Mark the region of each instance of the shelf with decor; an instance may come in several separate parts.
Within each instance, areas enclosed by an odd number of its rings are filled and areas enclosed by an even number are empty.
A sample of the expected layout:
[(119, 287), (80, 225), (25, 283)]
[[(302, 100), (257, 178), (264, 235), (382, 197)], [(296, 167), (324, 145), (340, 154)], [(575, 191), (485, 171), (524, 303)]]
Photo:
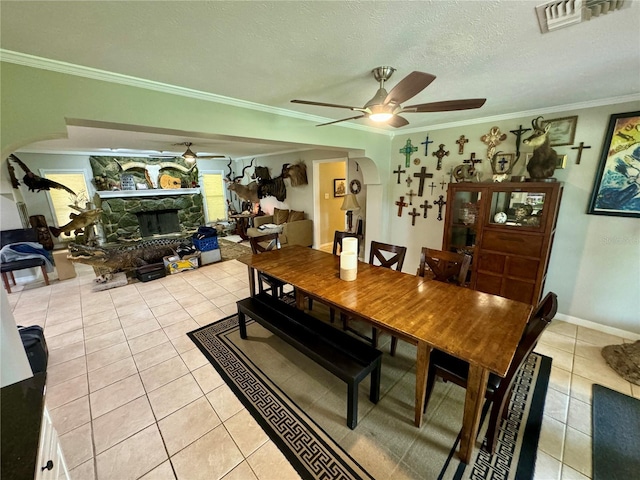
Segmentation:
[(446, 212), (443, 249), (472, 255), (472, 261), (468, 282), (471, 288), (531, 304), (536, 304), (542, 295), (563, 187), (561, 182), (537, 182), (473, 183), (464, 182), (449, 185), (447, 199), (448, 208)]

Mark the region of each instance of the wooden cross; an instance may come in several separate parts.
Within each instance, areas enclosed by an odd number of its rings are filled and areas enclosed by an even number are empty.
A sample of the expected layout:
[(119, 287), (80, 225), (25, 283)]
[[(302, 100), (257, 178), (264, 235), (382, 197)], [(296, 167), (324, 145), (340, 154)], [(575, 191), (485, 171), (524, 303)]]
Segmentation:
[(432, 209), (434, 207), (431, 205), (429, 205), (428, 200), (424, 200), (426, 201), (421, 205), (419, 207), (423, 209), (424, 212), (423, 215), (424, 218), (427, 218), (428, 209)]
[(444, 176), (442, 182), (440, 182), (441, 188), (443, 191), (446, 184), (445, 179), (444, 181)]
[(516, 158), (519, 158), (519, 152), (520, 154), (519, 147), (520, 149), (521, 138), (523, 134), (531, 130), (530, 128), (523, 129), (522, 125), (520, 124), (518, 129), (516, 130), (512, 130), (509, 132), (515, 135), (516, 135)]
[(442, 210), (443, 206), (447, 203), (444, 200), (444, 199), (443, 195), (440, 195), (438, 201), (433, 201), (434, 206), (435, 205), (438, 205), (439, 208), (437, 220), (442, 221)]
[(472, 152), (470, 158), (470, 159), (463, 160), (463, 163), (467, 164), (471, 163), (471, 168), (469, 169), (469, 173), (472, 174), (475, 172), (475, 164), (477, 163), (481, 163), (483, 159), (476, 159), (475, 156), (475, 152)]
[(397, 174), (398, 178), (397, 179), (397, 184), (400, 184), (400, 176), (402, 173), (406, 173), (406, 170), (401, 170), (401, 165), (398, 165), (398, 170), (393, 171), (394, 174)]
[(425, 141), (426, 142), (421, 142), (421, 144), (425, 145), (425, 156), (429, 155), (428, 154), (428, 146), (430, 143), (434, 143), (434, 142), (429, 140), (429, 136), (427, 134)]
[(410, 200), (409, 201), (409, 205), (412, 205), (412, 197), (416, 195), (413, 191), (412, 189), (408, 192), (410, 193), (406, 193)]
[(421, 167), (421, 171), (418, 173), (414, 173), (413, 176), (420, 179), (420, 182), (418, 190), (418, 196), (422, 197), (423, 194), (424, 182), (426, 178), (432, 178), (434, 174), (426, 173), (426, 167), (422, 166), (424, 167)]
[(576, 160), (576, 164), (580, 164), (581, 160), (582, 151), (585, 149), (588, 149), (592, 147), (590, 146), (586, 146), (585, 147), (584, 142), (580, 142), (579, 146), (575, 147), (571, 147), (571, 149), (577, 149), (578, 151), (577, 159)]
[(411, 155), (417, 151), (419, 147), (414, 147), (411, 142), (411, 139), (407, 139), (405, 146), (398, 151), (406, 156), (405, 157), (406, 162), (405, 167), (410, 167), (410, 159)]
[(468, 143), (470, 141), (469, 140), (465, 138), (465, 135), (461, 135), (457, 141), (454, 143), (457, 143), (459, 146), (459, 153), (461, 156), (464, 152), (464, 144)]
[(405, 181), (407, 185), (407, 187), (411, 187), (410, 186), (413, 180), (412, 179), (410, 176), (408, 176)]
[(432, 181), (430, 185), (428, 185), (431, 189), (431, 195), (433, 195), (433, 191), (434, 189), (437, 185), (433, 182)]
[(401, 217), (403, 207), (407, 207), (408, 205), (408, 204), (404, 202), (404, 196), (401, 196), (399, 200), (394, 204), (398, 206), (398, 216)]
[(444, 156), (448, 156), (450, 152), (444, 150), (444, 144), (440, 144), (439, 146), (439, 150), (435, 152), (432, 153), (432, 155), (437, 157), (438, 158), (436, 170), (441, 170), (442, 168), (442, 159)]
[(481, 137), (481, 141), (488, 146), (487, 155), (488, 158), (492, 158), (495, 152), (496, 146), (506, 139), (508, 135), (501, 133), (499, 127), (495, 126), (490, 129), (489, 133), (486, 134)]
[(416, 208), (414, 208), (413, 207), (412, 212), (411, 211), (408, 215), (412, 216), (412, 226), (415, 226), (415, 222), (416, 216), (420, 216), (420, 215), (416, 210)]

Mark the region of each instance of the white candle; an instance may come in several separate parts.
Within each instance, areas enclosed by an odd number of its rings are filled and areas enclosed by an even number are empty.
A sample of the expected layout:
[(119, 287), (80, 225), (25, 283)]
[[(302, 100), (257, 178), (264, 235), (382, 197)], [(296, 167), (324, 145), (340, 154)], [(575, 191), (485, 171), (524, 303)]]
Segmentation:
[(353, 237), (347, 237), (343, 239), (342, 246), (342, 252), (353, 252), (357, 254), (358, 246), (358, 242), (357, 238)]
[(354, 252), (347, 252), (343, 251), (340, 255), (340, 279), (347, 281), (352, 281), (356, 279), (357, 273), (357, 254)]

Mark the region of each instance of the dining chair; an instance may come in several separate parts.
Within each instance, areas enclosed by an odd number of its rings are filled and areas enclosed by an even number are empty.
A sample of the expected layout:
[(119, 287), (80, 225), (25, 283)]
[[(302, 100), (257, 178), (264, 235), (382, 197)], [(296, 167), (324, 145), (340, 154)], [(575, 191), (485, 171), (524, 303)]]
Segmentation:
[[(507, 418), (509, 403), (516, 375), (535, 347), (542, 333), (552, 320), (557, 312), (557, 295), (550, 291), (533, 311), (529, 318), (506, 375), (502, 378), (492, 373), (489, 374), (488, 382), (485, 397), (492, 405), (487, 432), (487, 440), (483, 446), (491, 455), (495, 449), (502, 419)], [(430, 354), (425, 403), (425, 411), (437, 377), (441, 377), (445, 382), (450, 381), (466, 389), (469, 369), (469, 363), (441, 351), (434, 349)]]
[[(369, 264), (397, 270), (401, 271), (404, 261), (407, 249), (406, 247), (383, 243), (372, 240), (370, 249)], [(377, 348), (379, 333), (378, 328), (372, 327), (372, 335), (370, 338), (356, 330), (348, 326), (349, 319), (346, 314), (341, 313), (341, 318), (343, 325), (343, 330), (347, 330), (371, 342), (372, 346)], [(395, 350), (390, 354), (395, 355)]]
[[(279, 235), (278, 233), (272, 233), (254, 237), (249, 237), (251, 249), (253, 254), (258, 254), (280, 248)], [(261, 272), (258, 272), (258, 283), (259, 293), (270, 292), (274, 298), (278, 298), (282, 297), (285, 283), (271, 276)], [(268, 284), (268, 288), (264, 289), (264, 284)]]

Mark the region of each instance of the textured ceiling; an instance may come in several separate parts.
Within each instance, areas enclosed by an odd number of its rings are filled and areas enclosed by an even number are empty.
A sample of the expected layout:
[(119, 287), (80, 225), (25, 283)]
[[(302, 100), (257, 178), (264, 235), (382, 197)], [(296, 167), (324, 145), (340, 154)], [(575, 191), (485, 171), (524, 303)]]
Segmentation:
[[(372, 68), (386, 64), (397, 69), (387, 86), (387, 90), (413, 70), (431, 73), (438, 79), (411, 100), (410, 104), (474, 97), (488, 98), (485, 106), (477, 110), (443, 113), (406, 113), (411, 125), (397, 131), (551, 108), (640, 94), (640, 2), (628, 2), (625, 8), (581, 24), (541, 35), (534, 9), (541, 1), (368, 1), (332, 2), (278, 1), (274, 2), (212, 1), (1, 1), (1, 49), (23, 53), (323, 117), (328, 121), (355, 115), (349, 110), (291, 104), (294, 98), (361, 107), (376, 91), (377, 85), (370, 72)], [(359, 124), (381, 127), (368, 120), (356, 120)]]

